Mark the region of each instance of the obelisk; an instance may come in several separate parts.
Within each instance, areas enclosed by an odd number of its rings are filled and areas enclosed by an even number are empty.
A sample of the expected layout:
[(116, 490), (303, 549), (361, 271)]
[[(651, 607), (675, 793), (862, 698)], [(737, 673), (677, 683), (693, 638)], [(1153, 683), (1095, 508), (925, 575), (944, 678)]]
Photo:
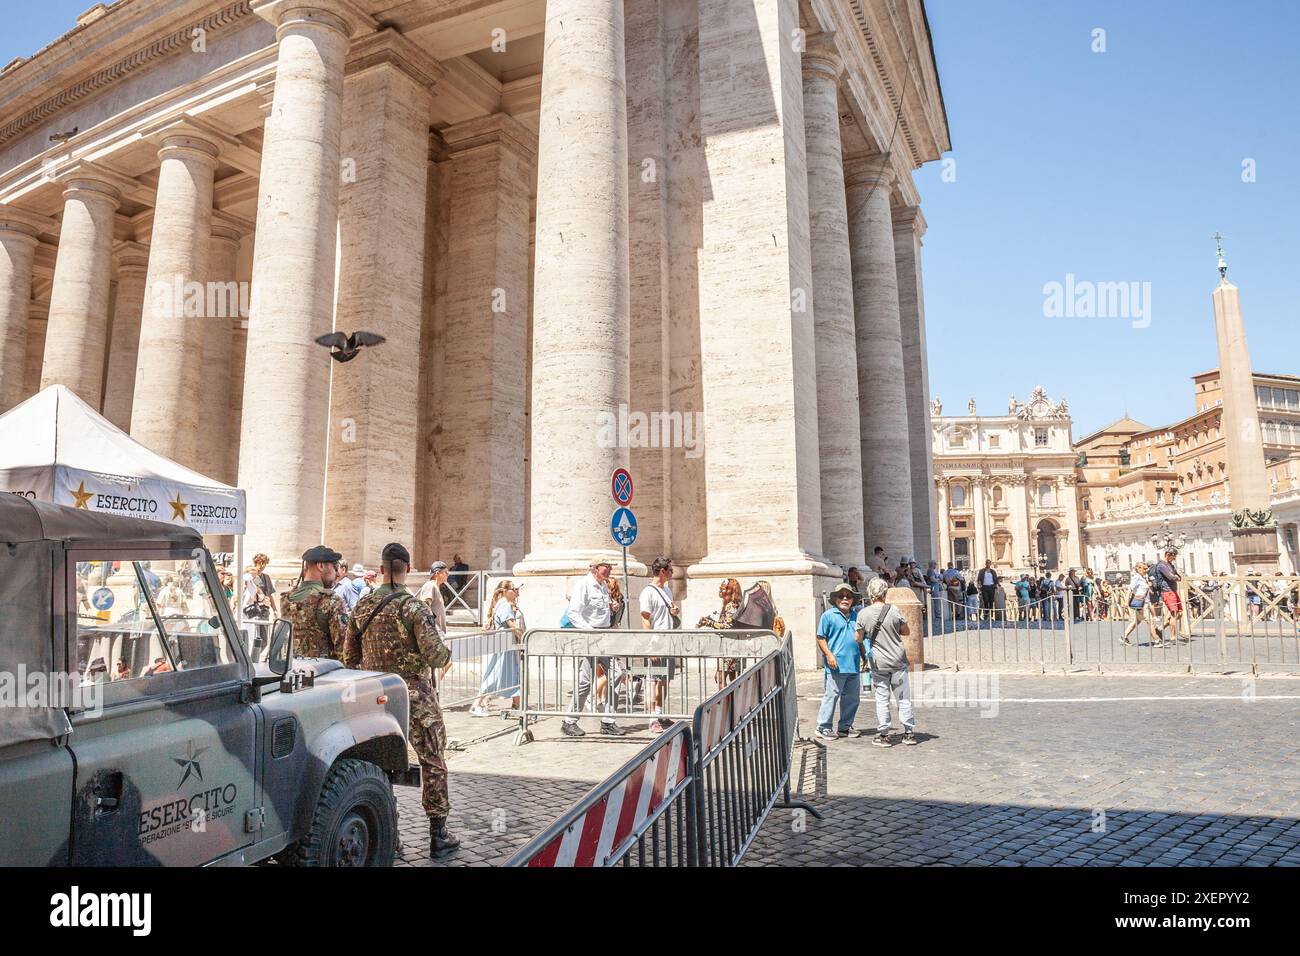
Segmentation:
[(1276, 527), (1273, 519), (1252, 370), (1242, 315), (1238, 288), (1226, 279), (1227, 266), (1221, 247), (1221, 237), (1216, 233), (1220, 282), (1212, 294), (1215, 317), (1223, 408), (1221, 426), (1225, 441), (1230, 482), (1229, 497), (1232, 509), (1233, 560), (1235, 569), (1244, 573), (1268, 571), (1276, 568), (1279, 555)]

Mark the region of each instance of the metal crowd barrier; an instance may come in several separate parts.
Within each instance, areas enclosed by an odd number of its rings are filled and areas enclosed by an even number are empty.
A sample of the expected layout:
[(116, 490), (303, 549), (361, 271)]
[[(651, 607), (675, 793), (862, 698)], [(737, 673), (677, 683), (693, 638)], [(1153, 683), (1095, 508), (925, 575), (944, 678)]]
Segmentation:
[(744, 670), (738, 678), (698, 705), (689, 724), (678, 722), (515, 855), (507, 866), (735, 866), (740, 862), (773, 806), (799, 807), (820, 819), (816, 809), (790, 799), (790, 778), (797, 725), (797, 706), (791, 635), (786, 635), (780, 646)]
[[(527, 630), (523, 640), (521, 707), (512, 714), (520, 719), (516, 745), (533, 740), (527, 725), (537, 717), (579, 718), (593, 716), (606, 720), (625, 718), (691, 719), (696, 707), (740, 674), (747, 666), (780, 648), (782, 640), (769, 630), (681, 629), (677, 630), (542, 628)], [(574, 692), (585, 665), (592, 684), (584, 711), (573, 710)], [(663, 685), (661, 712), (654, 712), (656, 684)], [(607, 710), (604, 698), (612, 692), (612, 696)], [(596, 680), (604, 670), (603, 682)]]
[[(1177, 620), (1176, 640), (1170, 630), (1170, 613), (1159, 595), (1152, 594), (1142, 609), (1143, 619), (1123, 643), (1131, 618), (1128, 584), (1111, 585), (1106, 600), (1098, 592), (1090, 602), (1073, 590), (1022, 604), (1009, 595), (1006, 607), (991, 612), (927, 595), (926, 661), (943, 665), (1022, 664), (1080, 666), (1121, 670), (1133, 665), (1151, 665), (1206, 672), (1239, 670), (1289, 672), (1300, 670), (1300, 576), (1199, 576), (1187, 575), (1178, 588), (1182, 610)], [(1153, 620), (1158, 637), (1153, 641), (1147, 621)]]
[(487, 571), (474, 571), (451, 572), (445, 585), (444, 603), (448, 614), (458, 608), (473, 614), (481, 627), (487, 623), (484, 619), (486, 615), (491, 613), (491, 609), (485, 607), (488, 596), (486, 592)]
[[(470, 705), (480, 697), (483, 679), (494, 663), (516, 673), (520, 673), (519, 660), (522, 654), (522, 645), (516, 643), (513, 632), (508, 629), (497, 629), (467, 632), (452, 632), (443, 639), (451, 651), (451, 661), (439, 675), (438, 684), (439, 703), (446, 710)], [(498, 655), (507, 655), (514, 658), (513, 662), (506, 660), (492, 661)], [(512, 697), (507, 687), (496, 696)]]
[(507, 866), (522, 867), (693, 866), (697, 865), (698, 849), (696, 818), (695, 761), (691, 726), (679, 721), (597, 787), (508, 861)]

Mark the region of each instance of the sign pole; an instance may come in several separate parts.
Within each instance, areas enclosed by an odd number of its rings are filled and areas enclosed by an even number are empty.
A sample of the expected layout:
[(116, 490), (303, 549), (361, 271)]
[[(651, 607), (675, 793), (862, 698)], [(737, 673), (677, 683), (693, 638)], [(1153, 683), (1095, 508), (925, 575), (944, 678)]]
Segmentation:
[(630, 603), (630, 594), (628, 570), (628, 549), (624, 545), (622, 549), (623, 555), (623, 584), (624, 610), (628, 612), (627, 622), (623, 625), (630, 628), (630, 610), (628, 610)]

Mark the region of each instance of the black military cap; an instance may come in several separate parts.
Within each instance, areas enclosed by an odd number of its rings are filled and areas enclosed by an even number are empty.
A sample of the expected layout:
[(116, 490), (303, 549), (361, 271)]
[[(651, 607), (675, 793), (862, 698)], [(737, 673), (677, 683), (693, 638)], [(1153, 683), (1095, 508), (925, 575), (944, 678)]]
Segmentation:
[(302, 556), (302, 560), (308, 564), (312, 564), (321, 562), (328, 563), (337, 563), (342, 559), (342, 555), (330, 548), (324, 545), (319, 545), (305, 551)]
[(389, 544), (384, 547), (381, 554), (381, 558), (384, 562), (399, 561), (409, 566), (411, 562), (410, 554), (406, 547), (399, 543), (394, 542)]

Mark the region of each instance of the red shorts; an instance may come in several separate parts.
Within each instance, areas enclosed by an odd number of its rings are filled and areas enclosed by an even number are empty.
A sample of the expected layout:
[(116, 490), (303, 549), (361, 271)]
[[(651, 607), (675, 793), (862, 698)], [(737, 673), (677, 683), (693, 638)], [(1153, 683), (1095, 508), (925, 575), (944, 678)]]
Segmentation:
[(1162, 593), (1162, 599), (1164, 604), (1171, 614), (1178, 615), (1182, 614), (1182, 608), (1181, 601), (1176, 591), (1166, 591)]

